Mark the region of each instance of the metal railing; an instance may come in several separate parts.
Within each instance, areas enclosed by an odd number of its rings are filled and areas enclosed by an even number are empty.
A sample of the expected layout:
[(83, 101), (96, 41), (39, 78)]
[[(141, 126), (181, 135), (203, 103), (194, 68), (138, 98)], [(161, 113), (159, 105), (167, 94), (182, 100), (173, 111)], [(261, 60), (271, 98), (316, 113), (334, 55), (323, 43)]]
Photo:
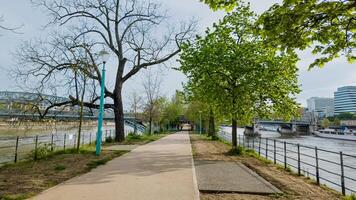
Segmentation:
[[(15, 163), (21, 160), (27, 160), (32, 159), (36, 160), (38, 156), (38, 149), (45, 147), (49, 149), (46, 149), (52, 152), (59, 150), (64, 150), (72, 148), (76, 148), (77, 144), (77, 133), (68, 134), (70, 133), (65, 133), (63, 134), (52, 134), (40, 135), (25, 137), (16, 136), (14, 137), (0, 137), (0, 165), (11, 163)], [(94, 145), (96, 140), (96, 132), (82, 132), (81, 135), (81, 145)], [(115, 138), (115, 130), (103, 130), (102, 141), (106, 141), (108, 138)], [(131, 131), (125, 129), (125, 136)]]
[[(338, 152), (320, 148), (313, 146), (304, 145), (296, 143), (292, 143), (278, 139), (257, 137), (247, 137), (243, 135), (239, 135), (238, 140), (239, 145), (249, 149), (253, 150), (261, 156), (271, 161), (275, 164), (280, 164), (286, 169), (290, 168), (299, 175), (303, 175), (314, 179), (317, 184), (323, 184), (340, 191), (343, 195), (356, 193), (356, 155), (347, 154), (342, 151)], [(225, 140), (231, 142), (231, 133), (219, 132), (220, 137)]]

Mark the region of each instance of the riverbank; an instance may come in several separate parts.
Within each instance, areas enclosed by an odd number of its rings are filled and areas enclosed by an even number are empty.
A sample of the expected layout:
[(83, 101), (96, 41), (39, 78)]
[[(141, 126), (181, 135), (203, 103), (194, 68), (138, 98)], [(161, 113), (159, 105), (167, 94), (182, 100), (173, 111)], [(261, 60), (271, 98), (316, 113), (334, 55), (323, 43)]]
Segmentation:
[(330, 200), (345, 199), (340, 193), (326, 187), (317, 185), (312, 181), (306, 177), (298, 176), (290, 172), (284, 170), (280, 167), (264, 160), (260, 160), (250, 154), (240, 155), (241, 156), (232, 155), (228, 153), (231, 148), (229, 144), (224, 143), (220, 141), (213, 141), (203, 136), (192, 134), (191, 138), (194, 160), (212, 160), (235, 161), (241, 162), (268, 181), (281, 190), (284, 194), (276, 196), (254, 195), (230, 193), (213, 194), (207, 193), (201, 193), (201, 200), (230, 200), (234, 199), (255, 200), (259, 199), (263, 200), (278, 199), (286, 200), (308, 199), (313, 200), (318, 199), (322, 200), (326, 199)]
[[(0, 121), (0, 137), (29, 136), (39, 135), (54, 134), (65, 132), (73, 132), (73, 130), (77, 130), (79, 125), (79, 121), (17, 121), (13, 122), (9, 121)], [(97, 126), (97, 121), (89, 120), (85, 120), (87, 121), (83, 121), (82, 128), (83, 131), (89, 131), (94, 130)], [(110, 122), (106, 122), (103, 126), (109, 129), (114, 128), (114, 123)]]
[(39, 160), (33, 161), (25, 161), (14, 164), (10, 164), (0, 167), (0, 200), (18, 200), (28, 198), (69, 179), (88, 172), (92, 169), (126, 153), (128, 150), (105, 150), (105, 147), (111, 146), (130, 145), (143, 145), (157, 140), (170, 134), (159, 134), (136, 136), (130, 135), (122, 142), (118, 143), (108, 140), (103, 145), (104, 147), (102, 153), (99, 157), (95, 155), (95, 149), (94, 145), (90, 146), (86, 145), (78, 154), (72, 148), (65, 151), (62, 150), (51, 153)]
[(0, 200), (15, 200), (26, 199), (60, 183), (79, 175), (89, 172), (92, 169), (126, 153), (127, 151), (106, 151), (104, 150), (100, 156), (96, 156), (94, 147), (86, 147), (77, 154), (74, 150), (58, 151), (51, 154), (46, 158), (34, 161), (25, 161), (14, 164), (5, 165), (0, 168)]

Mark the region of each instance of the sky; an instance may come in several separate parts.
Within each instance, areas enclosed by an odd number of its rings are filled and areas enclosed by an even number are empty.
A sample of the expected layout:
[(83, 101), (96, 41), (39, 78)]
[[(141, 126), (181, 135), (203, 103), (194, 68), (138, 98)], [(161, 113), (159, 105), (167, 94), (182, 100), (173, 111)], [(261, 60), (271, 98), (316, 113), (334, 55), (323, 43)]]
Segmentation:
[[(18, 49), (20, 44), (26, 41), (39, 37), (46, 37), (49, 31), (43, 27), (48, 21), (48, 16), (42, 10), (31, 5), (30, 0), (0, 0), (0, 14), (4, 19), (3, 25), (11, 27), (16, 26), (23, 26), (19, 30), (22, 34), (16, 34), (9, 32), (0, 31), (0, 90), (19, 91), (19, 88), (16, 82), (10, 78), (9, 69), (13, 68), (16, 62), (11, 54)], [(347, 85), (356, 85), (356, 68), (355, 64), (349, 64), (346, 60), (342, 58), (335, 60), (324, 67), (308, 70), (308, 65), (315, 59), (309, 51), (299, 52), (300, 60), (298, 64), (299, 70), (299, 81), (302, 91), (297, 97), (298, 102), (306, 107), (306, 99), (316, 96), (325, 97), (333, 97), (333, 93), (339, 87)], [(197, 32), (202, 33), (210, 26), (224, 16), (224, 12), (212, 12), (209, 7), (197, 0), (154, 0), (161, 3), (163, 8), (167, 9), (172, 23), (179, 21), (186, 21), (193, 18), (198, 20)], [(182, 84), (186, 79), (182, 73), (169, 68), (159, 68), (162, 75), (161, 95), (172, 96), (176, 90), (182, 89)], [(127, 107), (130, 94), (134, 90), (142, 94), (142, 72), (124, 85), (124, 89), (123, 94), (125, 107)], [(279, 0), (250, 0), (251, 7), (256, 13), (261, 13), (275, 3), (279, 3)], [(113, 84), (113, 73), (115, 69), (108, 67), (108, 85)], [(176, 61), (177, 57), (168, 62), (167, 66), (174, 67), (180, 66)]]

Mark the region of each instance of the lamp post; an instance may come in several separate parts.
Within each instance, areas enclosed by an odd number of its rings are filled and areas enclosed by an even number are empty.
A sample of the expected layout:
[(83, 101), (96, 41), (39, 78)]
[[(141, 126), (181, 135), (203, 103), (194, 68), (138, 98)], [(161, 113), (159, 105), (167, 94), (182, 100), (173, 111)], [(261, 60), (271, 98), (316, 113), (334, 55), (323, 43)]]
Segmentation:
[(200, 117), (200, 127), (199, 125), (200, 131), (200, 136), (202, 133), (202, 111), (199, 111)]
[(100, 56), (103, 63), (102, 73), (101, 82), (101, 86), (100, 105), (98, 119), (98, 126), (96, 142), (96, 155), (99, 156), (101, 152), (102, 134), (103, 117), (104, 111), (104, 104), (105, 86), (105, 74), (106, 70), (105, 69), (105, 65), (109, 58), (109, 53), (104, 50), (103, 50), (99, 52), (99, 56)]

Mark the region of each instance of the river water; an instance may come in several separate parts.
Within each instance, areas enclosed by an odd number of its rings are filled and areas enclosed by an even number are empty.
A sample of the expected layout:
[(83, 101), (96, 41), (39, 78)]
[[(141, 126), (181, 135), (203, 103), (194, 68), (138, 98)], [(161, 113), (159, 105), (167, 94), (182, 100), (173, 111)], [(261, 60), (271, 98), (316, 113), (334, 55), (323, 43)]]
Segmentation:
[[(356, 142), (352, 141), (348, 141), (322, 138), (313, 136), (294, 136), (286, 138), (281, 136), (278, 132), (272, 131), (260, 131), (262, 140), (261, 141), (261, 146), (259, 149), (259, 138), (249, 139), (245, 139), (245, 145), (256, 150), (258, 152), (260, 148), (261, 155), (266, 156), (267, 151), (267, 158), (273, 161), (274, 159), (274, 140), (276, 140), (276, 157), (277, 163), (284, 165), (284, 140), (286, 144), (287, 165), (290, 166), (293, 171), (297, 172), (298, 163), (297, 144), (300, 144), (301, 173), (311, 178), (315, 179), (317, 171), (320, 176), (320, 183), (326, 185), (339, 191), (341, 191), (342, 175), (341, 177), (342, 172), (340, 151), (342, 152), (344, 174), (345, 176), (344, 180), (347, 194), (356, 193)], [(226, 140), (231, 141), (231, 127), (221, 127), (220, 137), (222, 137)], [(244, 128), (238, 128), (237, 132), (242, 141)], [(317, 151), (318, 162), (315, 160)], [(315, 167), (317, 163), (319, 166), (319, 170)], [(318, 150), (314, 150), (316, 146)]]

